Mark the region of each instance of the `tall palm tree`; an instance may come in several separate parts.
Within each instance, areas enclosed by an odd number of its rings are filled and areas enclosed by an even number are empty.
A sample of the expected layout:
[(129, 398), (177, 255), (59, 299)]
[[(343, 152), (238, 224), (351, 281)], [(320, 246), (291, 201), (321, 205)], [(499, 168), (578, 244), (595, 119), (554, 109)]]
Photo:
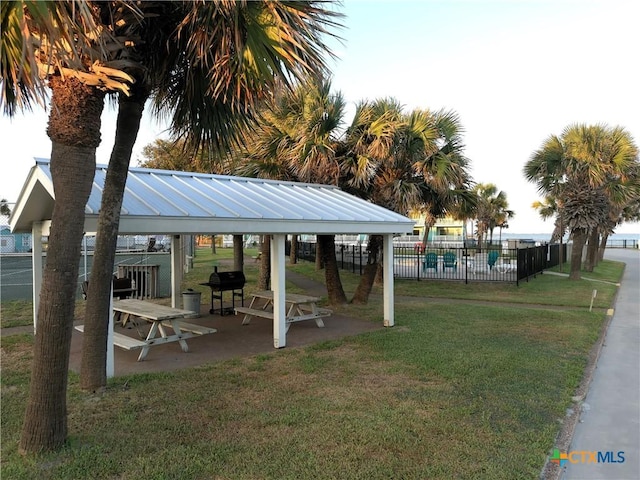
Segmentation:
[[(29, 396), (20, 443), (21, 450), (27, 452), (55, 449), (62, 445), (67, 436), (66, 391), (77, 277), (84, 223), (84, 210), (91, 188), (95, 167), (95, 151), (100, 142), (100, 119), (106, 91), (121, 91), (128, 94), (132, 78), (118, 70), (126, 61), (114, 66), (108, 53), (125, 47), (102, 22), (113, 14), (112, 4), (95, 4), (88, 2), (3, 2), (1, 6), (2, 42), (2, 100), (5, 113), (12, 115), (18, 110), (31, 108), (46, 101), (48, 88), (51, 92), (51, 105), (47, 133), (52, 141), (51, 170), (56, 200), (52, 214), (46, 266), (44, 270), (37, 321)], [(134, 11), (135, 7), (123, 4), (121, 8)]]
[[(394, 157), (393, 152), (400, 142), (401, 132), (407, 125), (402, 106), (395, 98), (385, 98), (372, 101), (359, 102), (351, 125), (347, 128), (343, 140), (344, 145), (342, 154), (343, 184), (346, 190), (351, 193), (386, 207), (393, 206), (407, 212), (406, 207), (416, 203), (419, 195), (418, 188), (410, 181), (402, 182), (411, 175), (407, 156)], [(367, 263), (364, 268), (359, 284), (352, 299), (352, 303), (363, 304), (367, 302), (381, 263), (383, 242), (381, 235), (370, 235), (367, 245)], [(432, 126), (424, 121), (422, 132), (416, 127), (414, 143), (405, 138), (405, 147), (417, 149), (420, 133), (425, 144), (429, 143), (425, 138), (434, 136)]]
[(638, 150), (628, 132), (621, 127), (609, 127), (605, 125), (594, 125), (576, 124), (566, 127), (560, 136), (551, 136), (543, 142), (542, 146), (534, 152), (524, 168), (525, 178), (537, 184), (540, 193), (552, 194), (560, 205), (573, 241), (571, 264), (570, 279), (576, 280), (581, 278), (582, 252), (588, 234), (606, 223), (610, 215), (611, 201), (625, 203), (633, 199), (635, 188), (626, 188), (630, 175), (638, 169)]
[[(446, 214), (461, 199), (460, 194), (468, 185), (467, 159), (462, 155), (461, 128), (458, 117), (454, 112), (439, 111), (435, 113), (419, 109), (405, 114), (401, 105), (395, 99), (384, 99), (372, 102), (363, 102), (359, 107), (353, 123), (346, 133), (346, 142), (349, 146), (346, 163), (348, 171), (357, 173), (347, 182), (356, 193), (377, 204), (403, 214), (419, 209), (431, 216)], [(373, 236), (369, 239), (367, 264), (353, 298), (352, 303), (366, 303), (375, 279), (380, 271), (382, 236)]]
[(440, 110), (433, 115), (438, 135), (436, 142), (437, 149), (433, 155), (429, 155), (420, 162), (419, 167), (425, 180), (422, 193), (423, 201), (422, 211), (425, 215), (425, 229), (423, 243), (426, 244), (430, 231), (437, 219), (449, 214), (455, 216), (462, 208), (463, 204), (472, 209), (475, 204), (475, 198), (470, 189), (472, 182), (468, 169), (469, 161), (463, 154), (464, 149), (463, 136), (464, 131), (458, 114), (452, 111)]
[(341, 16), (315, 1), (299, 2), (261, 1), (251, 2), (218, 1), (214, 2), (141, 2), (142, 19), (135, 22), (120, 20), (118, 33), (125, 38), (139, 38), (139, 48), (126, 55), (137, 63), (130, 73), (138, 80), (131, 97), (120, 96), (116, 138), (105, 183), (99, 220), (93, 268), (86, 311), (81, 380), (82, 387), (91, 390), (105, 386), (107, 322), (109, 299), (107, 294), (113, 269), (121, 204), (131, 155), (146, 100), (152, 97), (155, 113), (171, 118), (171, 130), (175, 137), (184, 139), (192, 152), (207, 151), (216, 157), (242, 142), (241, 132), (252, 124), (258, 103), (267, 97), (276, 84), (291, 86), (292, 80), (326, 72), (326, 56), (330, 54), (321, 37), (340, 25), (334, 21)]
[[(238, 171), (243, 175), (318, 183), (337, 184), (340, 178), (340, 164), (336, 154), (338, 134), (344, 112), (344, 101), (340, 93), (332, 93), (330, 80), (311, 77), (302, 82), (291, 92), (281, 90), (268, 102), (254, 131), (249, 134), (246, 150), (242, 152), (246, 160)], [(319, 235), (317, 245), (317, 262), (324, 266), (329, 303), (334, 304), (346, 303), (346, 297), (340, 278), (335, 256), (334, 237)], [(266, 284), (269, 274), (269, 257), (264, 249), (261, 260), (260, 284)]]
[[(30, 395), (21, 444), (22, 450), (33, 451), (58, 448), (66, 437), (66, 384), (75, 292), (83, 225), (84, 211), (95, 169), (95, 150), (100, 140), (100, 118), (105, 91), (120, 91), (133, 97), (121, 97), (117, 136), (103, 198), (99, 231), (107, 231), (118, 223), (121, 198), (118, 189), (124, 185), (132, 146), (138, 129), (142, 108), (151, 91), (157, 90), (158, 105), (165, 105), (174, 111), (172, 128), (183, 135), (193, 131), (193, 144), (210, 143), (232, 137), (236, 120), (251, 112), (253, 101), (260, 96), (264, 73), (287, 80), (322, 65), (324, 50), (320, 37), (326, 26), (333, 26), (333, 14), (309, 2), (294, 3), (266, 2), (235, 3), (230, 1), (201, 3), (173, 2), (165, 8), (187, 9), (177, 29), (154, 29), (153, 34), (171, 33), (179, 47), (166, 52), (164, 44), (138, 42), (137, 34), (148, 42), (153, 36), (135, 28), (146, 25), (149, 19), (137, 8), (152, 9), (151, 2), (25, 2), (2, 2), (2, 98), (5, 112), (11, 114), (46, 98), (46, 85), (52, 90), (52, 105), (48, 133), (52, 140), (51, 168), (56, 195), (48, 257), (42, 289)], [(106, 308), (96, 307), (97, 318), (89, 335), (99, 351), (106, 343)], [(100, 283), (107, 292), (113, 263), (105, 260), (95, 271), (94, 290)], [(160, 61), (167, 62), (163, 86), (148, 78), (155, 73)], [(131, 92), (130, 85), (135, 80), (122, 69), (127, 69), (143, 81)], [(257, 36), (234, 35), (247, 26), (257, 32)], [(92, 295), (88, 294), (98, 303), (106, 305), (104, 292)], [(148, 56), (141, 55), (145, 45), (154, 45), (158, 50), (147, 49)], [(139, 24), (130, 20), (132, 13), (138, 16)], [(216, 120), (220, 130), (210, 127)], [(132, 64), (129, 53), (139, 61)]]
[(477, 226), (478, 244), (482, 246), (485, 235), (489, 234), (489, 245), (492, 241), (493, 231), (499, 223), (505, 222), (510, 218), (514, 216), (514, 212), (508, 209), (508, 203), (505, 191), (498, 191), (497, 185), (490, 183), (482, 184), (482, 183), (473, 188), (477, 195), (477, 208), (476, 212)]

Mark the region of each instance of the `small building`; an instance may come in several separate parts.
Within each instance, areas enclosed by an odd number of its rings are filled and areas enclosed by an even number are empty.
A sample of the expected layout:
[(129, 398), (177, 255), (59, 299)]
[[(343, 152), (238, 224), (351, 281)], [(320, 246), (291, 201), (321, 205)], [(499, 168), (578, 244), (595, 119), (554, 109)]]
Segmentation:
[(32, 247), (32, 239), (31, 234), (21, 233), (12, 233), (9, 226), (2, 226), (0, 229), (0, 253), (27, 253), (31, 251)]
[[(466, 221), (457, 220), (447, 216), (436, 220), (435, 224), (430, 228), (427, 242), (431, 244), (460, 244), (461, 247), (470, 236), (467, 233)], [(424, 235), (425, 226), (424, 224), (425, 216), (410, 216), (416, 222), (413, 235), (418, 235), (421, 239)]]

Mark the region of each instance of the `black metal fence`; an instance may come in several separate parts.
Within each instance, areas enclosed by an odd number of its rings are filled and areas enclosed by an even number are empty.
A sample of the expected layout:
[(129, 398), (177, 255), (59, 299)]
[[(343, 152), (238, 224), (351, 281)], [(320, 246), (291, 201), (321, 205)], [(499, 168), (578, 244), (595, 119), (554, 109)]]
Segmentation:
[(639, 241), (636, 239), (607, 239), (606, 248), (621, 248), (625, 249), (629, 248), (632, 249), (636, 249), (640, 248)]
[[(419, 281), (432, 279), (471, 282), (505, 282), (518, 284), (543, 273), (543, 270), (559, 264), (560, 254), (560, 245), (555, 244), (516, 249), (502, 248), (481, 249), (477, 248), (428, 248), (394, 247), (394, 256), (393, 269), (395, 278), (415, 279)], [(367, 262), (368, 254), (366, 247), (359, 245), (336, 245), (336, 255), (339, 268), (361, 275)], [(298, 258), (315, 261), (316, 243), (298, 242)], [(567, 244), (562, 244), (564, 262), (567, 257)]]

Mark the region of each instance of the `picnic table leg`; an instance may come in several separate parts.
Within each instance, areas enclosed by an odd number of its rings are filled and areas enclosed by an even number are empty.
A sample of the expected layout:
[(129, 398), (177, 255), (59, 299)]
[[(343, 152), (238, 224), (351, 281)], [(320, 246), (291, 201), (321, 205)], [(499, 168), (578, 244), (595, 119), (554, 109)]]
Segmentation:
[[(153, 322), (152, 326), (146, 338), (147, 342), (148, 341), (156, 337), (158, 330), (159, 322)], [(149, 351), (150, 347), (148, 345), (142, 348), (137, 361), (141, 361), (145, 359)]]
[[(246, 314), (245, 313), (242, 323), (242, 325), (249, 325), (252, 317), (252, 315)], [(253, 297), (251, 302), (249, 306), (249, 308), (253, 308), (253, 306), (256, 300), (256, 297)]]
[[(324, 328), (325, 325), (320, 317), (317, 317), (315, 320), (316, 324), (318, 327), (319, 328)], [(320, 313), (316, 304), (314, 303), (312, 304), (311, 305), (312, 309), (312, 313), (315, 314), (319, 315), (319, 313)]]
[[(179, 319), (175, 319), (170, 321), (175, 334), (178, 335), (182, 335), (182, 332), (179, 325)], [(189, 351), (188, 346), (186, 340), (180, 338), (179, 342), (181, 346), (183, 352), (185, 352), (185, 353)], [(159, 327), (162, 329), (162, 326)]]
[(130, 319), (130, 315), (128, 313), (124, 313), (115, 311), (114, 314), (114, 318), (115, 322), (113, 323), (120, 323), (124, 328)]

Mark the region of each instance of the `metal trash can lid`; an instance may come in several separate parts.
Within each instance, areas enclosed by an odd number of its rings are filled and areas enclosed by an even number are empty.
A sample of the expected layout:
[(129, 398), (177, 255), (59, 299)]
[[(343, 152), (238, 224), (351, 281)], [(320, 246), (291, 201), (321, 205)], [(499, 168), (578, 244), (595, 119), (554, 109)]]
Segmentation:
[(195, 291), (192, 289), (190, 288), (185, 291), (182, 292), (182, 295), (201, 295), (201, 292)]

